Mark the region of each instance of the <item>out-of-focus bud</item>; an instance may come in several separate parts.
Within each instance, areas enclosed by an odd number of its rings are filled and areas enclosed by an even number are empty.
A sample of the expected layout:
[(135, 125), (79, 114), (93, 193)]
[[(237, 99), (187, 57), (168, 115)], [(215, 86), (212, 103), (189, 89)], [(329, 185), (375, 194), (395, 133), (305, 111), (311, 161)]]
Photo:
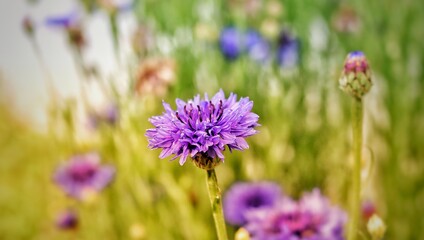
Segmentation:
[(342, 6), (334, 15), (332, 20), (332, 24), (335, 30), (342, 33), (355, 33), (359, 31), (361, 23), (360, 24), (360, 19), (357, 13), (353, 8), (346, 6)]
[(67, 28), (68, 40), (70, 44), (74, 46), (79, 50), (80, 50), (84, 47), (86, 42), (85, 39), (82, 29), (79, 25), (72, 25)]
[(235, 238), (233, 239), (238, 240), (250, 240), (250, 236), (248, 231), (244, 228), (239, 228), (235, 234)]
[(368, 231), (372, 237), (373, 240), (381, 240), (384, 236), (386, 230), (386, 226), (383, 221), (378, 215), (374, 214), (369, 220), (367, 224), (367, 227)]
[(23, 19), (22, 24), (23, 28), (28, 37), (33, 37), (34, 33), (34, 23), (32, 19), (28, 16), (27, 16)]
[(362, 215), (364, 219), (368, 221), (371, 217), (372, 216), (376, 213), (376, 209), (374, 203), (372, 201), (368, 200), (362, 203)]
[(154, 59), (147, 59), (141, 63), (139, 69), (138, 74), (136, 77), (136, 83), (135, 90), (138, 94), (142, 95), (148, 93), (158, 96), (164, 96), (167, 92), (170, 85), (172, 85), (175, 80), (176, 76), (176, 65), (174, 60), (166, 58), (156, 58)]
[(64, 230), (75, 230), (78, 226), (78, 218), (76, 214), (73, 210), (66, 210), (66, 211), (59, 214), (56, 220), (56, 225), (59, 229)]
[(364, 54), (360, 51), (355, 51), (348, 54), (346, 58), (342, 74), (339, 80), (339, 86), (343, 91), (352, 96), (360, 100), (370, 89), (372, 85), (371, 74), (370, 68), (367, 60)]
[(143, 225), (139, 223), (133, 223), (130, 227), (129, 232), (130, 238), (136, 240), (143, 239), (145, 237), (146, 233), (145, 229)]

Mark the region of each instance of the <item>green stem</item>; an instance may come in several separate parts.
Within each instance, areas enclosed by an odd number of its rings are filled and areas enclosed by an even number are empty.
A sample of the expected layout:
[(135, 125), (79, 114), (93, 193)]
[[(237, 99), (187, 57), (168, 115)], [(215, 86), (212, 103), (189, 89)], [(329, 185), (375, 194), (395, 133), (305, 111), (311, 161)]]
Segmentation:
[(211, 204), (212, 208), (213, 216), (216, 228), (217, 234), (219, 240), (226, 240), (228, 239), (227, 235), (226, 228), (222, 206), (221, 196), (220, 189), (218, 185), (216, 174), (214, 169), (210, 169), (212, 170), (207, 170), (207, 179), (208, 191)]
[(352, 106), (352, 119), (353, 141), (354, 163), (352, 177), (352, 191), (350, 197), (350, 208), (349, 219), (350, 217), (348, 232), (348, 240), (352, 240), (357, 239), (358, 226), (360, 213), (360, 207), (361, 177), (362, 139), (362, 127), (363, 109), (363, 105), (361, 99), (353, 99)]

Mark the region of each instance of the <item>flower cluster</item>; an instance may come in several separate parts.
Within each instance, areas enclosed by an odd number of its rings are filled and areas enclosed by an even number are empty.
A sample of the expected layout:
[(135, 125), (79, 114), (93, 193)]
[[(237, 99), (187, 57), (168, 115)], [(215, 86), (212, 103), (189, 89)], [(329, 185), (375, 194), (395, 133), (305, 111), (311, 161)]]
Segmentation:
[(70, 160), (58, 168), (54, 176), (55, 182), (70, 196), (83, 201), (87, 194), (99, 192), (109, 185), (113, 179), (115, 174), (115, 167), (108, 165), (100, 165), (100, 156), (96, 153), (88, 153), (86, 154), (73, 156)]
[(328, 199), (323, 196), (317, 188), (311, 192), (305, 193), (298, 202), (286, 196), (283, 196), (277, 186), (270, 183), (263, 184), (251, 183), (236, 184), (229, 190), (224, 199), (224, 207), (226, 218), (229, 223), (241, 226), (247, 230), (252, 240), (295, 240), (306, 239), (310, 240), (325, 239), (329, 239), (334, 240), (343, 239), (343, 227), (347, 219), (346, 214), (339, 208), (331, 205)]
[(182, 165), (186, 162), (187, 157), (192, 157), (197, 166), (206, 169), (211, 169), (224, 158), (223, 152), (226, 146), (230, 151), (233, 149), (241, 150), (249, 148), (245, 138), (256, 133), (255, 127), (258, 126), (258, 115), (251, 112), (254, 103), (246, 97), (237, 101), (237, 95), (232, 93), (226, 99), (224, 92), (221, 90), (210, 99), (206, 93), (203, 100), (199, 95), (192, 99), (186, 102), (180, 99), (176, 99), (177, 111), (173, 110), (168, 103), (162, 102), (166, 111), (163, 115), (150, 118), (149, 120), (155, 128), (147, 130), (146, 135), (149, 141), (149, 147), (153, 149), (159, 148), (163, 149), (159, 157), (164, 158), (173, 154), (173, 159), (180, 157), (179, 163)]
[(276, 45), (275, 53), (273, 54), (272, 44), (258, 32), (256, 30), (250, 29), (248, 31), (244, 32), (234, 27), (228, 27), (223, 29), (220, 35), (219, 42), (220, 49), (225, 58), (229, 60), (235, 60), (243, 53), (247, 53), (250, 59), (254, 60), (254, 61), (263, 63), (268, 62), (274, 58), (278, 65), (284, 68), (291, 68), (296, 66), (299, 61), (299, 53), (300, 45), (299, 39), (295, 38), (289, 31), (283, 30), (277, 40)]

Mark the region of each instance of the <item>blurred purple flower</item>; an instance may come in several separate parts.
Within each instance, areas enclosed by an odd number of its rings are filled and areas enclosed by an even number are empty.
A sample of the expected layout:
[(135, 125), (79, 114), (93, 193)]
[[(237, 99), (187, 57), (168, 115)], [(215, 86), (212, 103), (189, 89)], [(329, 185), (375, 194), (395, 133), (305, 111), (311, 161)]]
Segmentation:
[(85, 191), (91, 191), (98, 192), (100, 191), (110, 184), (114, 177), (115, 173), (115, 168), (110, 165), (100, 165), (100, 156), (96, 153), (88, 153), (81, 155), (75, 155), (66, 163), (58, 168), (54, 176), (54, 181), (69, 195), (77, 199), (83, 199)]
[(250, 29), (245, 35), (245, 47), (248, 54), (251, 59), (258, 62), (265, 62), (268, 60), (270, 53), (270, 46), (267, 40), (260, 35), (260, 33), (252, 29)]
[(231, 224), (236, 225), (242, 225), (246, 223), (245, 215), (249, 211), (266, 207), (271, 207), (275, 205), (282, 195), (280, 188), (277, 184), (269, 182), (260, 182), (256, 183), (237, 183), (232, 186), (227, 192), (225, 196), (223, 206), (226, 220)]
[(173, 159), (180, 157), (180, 165), (184, 164), (189, 156), (193, 158), (199, 157), (213, 159), (217, 157), (221, 160), (225, 159), (222, 153), (226, 146), (230, 149), (244, 150), (249, 147), (244, 138), (258, 133), (255, 129), (259, 116), (251, 112), (254, 103), (246, 97), (237, 101), (237, 95), (232, 93), (226, 99), (224, 93), (221, 89), (216, 95), (209, 100), (207, 93), (202, 100), (198, 94), (193, 100), (185, 102), (180, 99), (176, 99), (177, 111), (172, 110), (168, 103), (162, 102), (166, 112), (160, 116), (155, 116), (149, 119), (155, 128), (147, 130), (146, 135), (151, 149), (162, 148), (162, 151), (159, 157), (164, 158), (174, 153)]
[(65, 211), (60, 213), (57, 218), (56, 221), (56, 225), (59, 229), (64, 230), (73, 230), (77, 228), (79, 223), (77, 215), (73, 210), (67, 210)]
[(297, 66), (299, 62), (300, 58), (300, 44), (299, 39), (298, 39), (291, 35), (287, 30), (283, 30), (278, 40), (277, 53), (276, 60), (277, 58), (277, 63), (283, 68), (292, 68)]
[(221, 32), (219, 39), (219, 43), (221, 51), (225, 58), (229, 60), (234, 60), (240, 55), (243, 50), (243, 35), (240, 31), (240, 30), (234, 27), (225, 27)]
[(119, 118), (119, 109), (117, 105), (113, 103), (109, 104), (106, 108), (102, 109), (99, 111), (93, 111), (89, 112), (88, 117), (89, 126), (94, 129), (99, 127), (102, 124), (113, 126), (118, 122)]
[(74, 10), (69, 13), (63, 15), (59, 15), (55, 16), (47, 17), (45, 21), (47, 26), (65, 28), (69, 28), (78, 24), (79, 24), (80, 18), (78, 13), (77, 10)]
[(285, 199), (279, 203), (276, 207), (259, 209), (248, 212), (246, 216), (247, 220), (245, 227), (251, 235), (251, 240), (298, 240), (302, 239), (311, 240), (324, 240), (322, 239), (340, 240), (344, 239), (343, 227), (347, 219), (346, 214), (338, 208), (330, 205), (329, 201), (322, 195), (317, 188), (310, 193), (306, 193), (298, 203), (289, 199)]

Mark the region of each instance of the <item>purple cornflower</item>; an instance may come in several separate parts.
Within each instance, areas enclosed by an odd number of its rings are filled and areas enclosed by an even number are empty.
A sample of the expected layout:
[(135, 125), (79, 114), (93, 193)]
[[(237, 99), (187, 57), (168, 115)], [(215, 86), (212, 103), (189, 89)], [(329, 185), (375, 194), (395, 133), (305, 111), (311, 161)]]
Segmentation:
[(262, 37), (258, 32), (252, 29), (250, 29), (245, 35), (245, 47), (248, 54), (251, 59), (258, 62), (266, 62), (266, 60), (268, 60), (270, 52), (270, 46), (267, 40)]
[(344, 212), (338, 208), (330, 205), (328, 199), (321, 195), (320, 191), (316, 189), (310, 193), (304, 194), (301, 200), (297, 202), (286, 198), (273, 208), (265, 208), (252, 211), (246, 215), (247, 221), (245, 228), (249, 231), (252, 240), (321, 240), (325, 239), (338, 240), (343, 240), (343, 227), (346, 221), (346, 216)]
[(56, 221), (56, 225), (59, 229), (64, 230), (73, 230), (77, 228), (79, 223), (77, 215), (74, 210), (67, 210), (65, 211), (60, 213), (57, 218)]
[(222, 54), (229, 60), (234, 60), (240, 55), (243, 50), (243, 35), (240, 31), (240, 30), (234, 27), (225, 27), (221, 32), (219, 40), (219, 43)]
[(160, 116), (155, 116), (149, 119), (155, 128), (147, 130), (146, 135), (151, 149), (162, 148), (162, 151), (159, 157), (164, 158), (174, 153), (173, 159), (180, 157), (179, 163), (182, 165), (186, 162), (187, 157), (191, 157), (198, 166), (205, 169), (212, 169), (219, 161), (224, 159), (223, 151), (226, 145), (231, 152), (232, 149), (243, 150), (249, 147), (244, 138), (258, 133), (255, 129), (259, 116), (251, 111), (254, 103), (246, 97), (237, 101), (237, 95), (232, 93), (226, 99), (224, 93), (221, 89), (213, 98), (209, 100), (207, 93), (202, 100), (199, 95), (186, 102), (180, 99), (176, 99), (177, 111), (172, 110), (168, 103), (162, 102), (166, 112)]
[(223, 204), (224, 211), (226, 220), (231, 224), (236, 225), (242, 225), (246, 223), (246, 213), (254, 209), (258, 209), (266, 207), (270, 207), (274, 206), (277, 201), (281, 198), (282, 194), (280, 188), (277, 184), (269, 182), (260, 182), (256, 183), (237, 183), (232, 186), (228, 191), (225, 196)]
[(84, 199), (86, 192), (98, 192), (105, 188), (113, 180), (115, 173), (115, 168), (110, 165), (100, 165), (100, 156), (96, 153), (89, 153), (81, 155), (75, 155), (66, 163), (58, 168), (54, 176), (55, 182), (69, 195), (77, 199)]
[(299, 40), (290, 34), (287, 30), (283, 30), (279, 37), (277, 51), (277, 57), (276, 55), (277, 63), (283, 68), (291, 68), (295, 67), (299, 63), (300, 55), (299, 50), (300, 52), (300, 44)]

